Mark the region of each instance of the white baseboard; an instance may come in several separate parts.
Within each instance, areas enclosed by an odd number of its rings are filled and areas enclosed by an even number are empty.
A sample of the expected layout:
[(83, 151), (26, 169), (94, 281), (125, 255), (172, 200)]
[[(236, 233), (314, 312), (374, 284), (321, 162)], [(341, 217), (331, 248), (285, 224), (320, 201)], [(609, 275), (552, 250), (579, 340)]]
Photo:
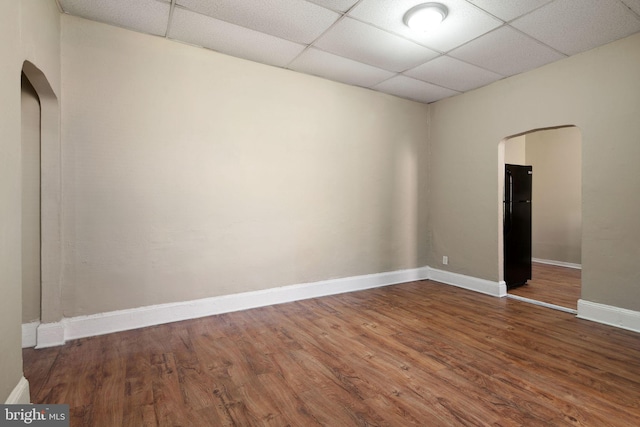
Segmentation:
[(640, 332), (640, 312), (588, 301), (580, 299), (578, 302), (578, 313), (577, 317), (583, 319), (592, 321), (636, 332)]
[(570, 268), (577, 269), (582, 269), (582, 265), (581, 264), (571, 263), (559, 261), (542, 259), (536, 258), (532, 258), (532, 262), (537, 263), (557, 266)]
[(451, 285), (497, 297), (503, 297), (507, 295), (507, 289), (505, 281), (495, 282), (474, 277), (431, 268), (429, 268), (429, 279), (435, 281)]
[[(62, 345), (68, 340), (100, 335), (178, 321), (307, 299), (427, 279), (497, 297), (507, 297), (507, 288), (504, 281), (496, 282), (427, 267), (413, 269), (336, 279), (223, 296), (180, 302), (156, 305), (70, 318), (54, 323), (40, 324), (37, 328), (37, 348), (42, 348)], [(640, 313), (580, 300), (578, 304), (578, 317), (623, 328), (640, 332)]]
[(184, 320), (306, 299), (368, 289), (429, 278), (429, 267), (336, 279), (269, 289), (182, 302), (155, 305), (64, 319), (60, 322), (39, 325), (37, 339), (37, 348), (44, 348), (63, 344), (67, 340), (99, 335)]
[(553, 309), (557, 310), (576, 315), (577, 314), (577, 310), (545, 302), (523, 297), (517, 295), (511, 294), (507, 294), (507, 298), (522, 301), (531, 304)]
[(41, 323), (37, 328), (37, 344), (35, 348), (38, 349), (62, 345), (65, 343), (65, 332), (64, 319), (62, 322), (48, 323)]
[(37, 343), (37, 329), (40, 324), (40, 320), (28, 323), (22, 324), (22, 348), (26, 348), (35, 347)]
[(23, 375), (19, 381), (10, 394), (4, 404), (30, 404), (30, 398), (29, 383), (27, 379)]

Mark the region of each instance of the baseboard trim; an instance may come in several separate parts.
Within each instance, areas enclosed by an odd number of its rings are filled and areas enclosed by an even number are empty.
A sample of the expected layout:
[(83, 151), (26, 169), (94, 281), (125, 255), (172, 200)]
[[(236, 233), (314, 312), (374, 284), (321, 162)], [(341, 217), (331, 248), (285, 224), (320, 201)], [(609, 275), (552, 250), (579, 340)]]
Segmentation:
[(27, 404), (31, 403), (30, 400), (29, 381), (23, 376), (22, 376), (10, 394), (4, 404)]
[(310, 283), (287, 286), (263, 290), (174, 303), (162, 304), (63, 319), (61, 322), (40, 325), (38, 329), (38, 349), (63, 344), (68, 340), (100, 335), (219, 314), (295, 301), (368, 289), (429, 278), (429, 267), (413, 269), (328, 280)]
[(22, 324), (22, 348), (28, 348), (35, 347), (37, 343), (37, 329), (40, 324), (40, 321), (31, 322)]
[(46, 323), (41, 323), (37, 328), (37, 343), (35, 348), (38, 349), (62, 345), (65, 343), (65, 330), (64, 319), (62, 322)]
[[(189, 301), (155, 305), (64, 319), (60, 322), (37, 325), (37, 349), (62, 345), (68, 340), (100, 335), (219, 314), (284, 303), (313, 298), (369, 289), (419, 280), (430, 280), (497, 297), (507, 297), (507, 288), (504, 281), (496, 282), (428, 267), (321, 281)], [(634, 331), (640, 332), (640, 313), (615, 307), (579, 300), (577, 317)]]
[(541, 301), (519, 296), (512, 294), (507, 295), (508, 298), (524, 302), (531, 304), (553, 309), (556, 310), (576, 315), (577, 314), (577, 310)]
[(582, 264), (564, 262), (560, 261), (542, 259), (536, 258), (532, 258), (532, 262), (537, 263), (557, 266), (575, 269), (582, 269)]
[(503, 281), (496, 282), (492, 281), (436, 269), (430, 268), (429, 271), (429, 279), (435, 281), (482, 293), (485, 294), (498, 297), (503, 297), (507, 295), (507, 290), (506, 283)]
[(583, 319), (592, 321), (632, 331), (636, 332), (640, 332), (640, 312), (603, 304), (588, 301), (580, 299), (578, 302), (578, 313), (577, 317)]

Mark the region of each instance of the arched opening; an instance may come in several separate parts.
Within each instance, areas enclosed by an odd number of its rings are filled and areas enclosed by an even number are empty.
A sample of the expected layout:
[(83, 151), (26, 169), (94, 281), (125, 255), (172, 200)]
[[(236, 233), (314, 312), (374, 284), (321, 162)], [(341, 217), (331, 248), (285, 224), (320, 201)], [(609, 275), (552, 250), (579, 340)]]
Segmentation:
[[(41, 342), (64, 342), (63, 331), (58, 325), (48, 329), (46, 326), (62, 319), (61, 302), (61, 282), (62, 250), (61, 227), (60, 118), (58, 99), (56, 95), (43, 72), (31, 62), (25, 61), (22, 68), (23, 80), (27, 90), (33, 93), (24, 95), (29, 105), (27, 115), (22, 117), (28, 129), (26, 133), (32, 133), (30, 146), (25, 154), (29, 157), (31, 175), (26, 178), (30, 183), (23, 182), (23, 187), (31, 189), (31, 205), (26, 214), (32, 223), (35, 216), (33, 191), (37, 192), (39, 200), (39, 237), (34, 237), (33, 230), (27, 231), (23, 237), (30, 240), (27, 250), (32, 250), (28, 260), (31, 264), (26, 276), (31, 275), (31, 281), (37, 267), (33, 267), (35, 256), (33, 252), (38, 252), (33, 247), (35, 239), (39, 239), (39, 295), (32, 284), (27, 318), (35, 316), (39, 309), (39, 322), (31, 323), (37, 325), (37, 332), (30, 335), (36, 339), (28, 344), (41, 346)], [(34, 150), (39, 150), (39, 171), (37, 165), (33, 168)], [(39, 104), (39, 117), (34, 118), (34, 96)], [(39, 172), (39, 181), (34, 183), (34, 173)], [(39, 128), (33, 129), (33, 125), (39, 118)], [(34, 138), (39, 139), (39, 146), (34, 146)], [(33, 307), (39, 297), (39, 307)], [(23, 341), (26, 333), (23, 327)]]
[[(501, 280), (506, 281), (509, 297), (569, 312), (576, 313), (581, 289), (582, 217), (582, 189), (581, 132), (575, 125), (533, 130), (506, 138), (499, 144), (499, 188), (501, 204), (500, 215), (499, 255)], [(526, 206), (523, 200), (513, 200), (513, 186), (505, 181), (505, 176), (513, 180), (512, 171), (532, 167), (529, 184), (532, 188), (528, 197), (518, 196), (522, 199), (528, 199), (530, 214), (518, 215), (517, 205)], [(513, 268), (524, 268), (512, 260), (517, 256), (522, 257), (520, 249), (530, 244), (530, 276), (524, 285), (513, 279)], [(531, 238), (518, 237), (518, 227), (525, 229), (527, 220)]]
[(22, 207), (22, 311), (23, 347), (31, 347), (36, 345), (36, 329), (40, 322), (41, 316), (41, 234), (40, 225), (41, 221), (40, 200), (41, 196), (40, 173), (41, 166), (40, 157), (41, 111), (39, 98), (35, 90), (24, 73), (22, 73), (21, 82), (21, 131)]

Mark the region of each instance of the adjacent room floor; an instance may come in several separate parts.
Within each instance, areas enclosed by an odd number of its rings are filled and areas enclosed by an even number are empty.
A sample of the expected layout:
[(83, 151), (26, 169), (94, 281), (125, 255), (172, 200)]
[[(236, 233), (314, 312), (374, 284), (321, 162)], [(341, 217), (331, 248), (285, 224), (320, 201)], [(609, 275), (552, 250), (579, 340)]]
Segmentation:
[(581, 295), (581, 270), (577, 269), (550, 265), (538, 263), (532, 263), (532, 279), (526, 284), (508, 291), (509, 294), (526, 298), (575, 310), (577, 310), (577, 302)]
[(483, 425), (624, 426), (637, 425), (640, 418), (640, 336), (635, 333), (583, 320), (572, 315), (510, 299), (492, 297), (426, 280), (376, 289), (302, 301), (72, 341), (61, 347), (38, 350), (24, 349), (24, 368), (34, 403), (69, 403), (73, 426), (264, 426), (360, 426), (364, 425), (421, 426)]

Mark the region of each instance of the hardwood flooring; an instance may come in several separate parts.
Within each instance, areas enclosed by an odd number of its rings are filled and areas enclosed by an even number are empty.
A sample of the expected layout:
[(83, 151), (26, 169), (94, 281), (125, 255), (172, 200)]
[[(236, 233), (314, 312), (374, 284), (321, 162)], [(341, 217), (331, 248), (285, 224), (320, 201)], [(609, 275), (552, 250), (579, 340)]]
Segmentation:
[(538, 263), (532, 263), (532, 279), (525, 285), (509, 290), (508, 293), (519, 296), (576, 310), (577, 308), (577, 302), (581, 295), (581, 270)]
[(24, 372), (30, 382), (32, 403), (69, 403), (72, 426), (455, 426), (640, 426), (640, 334), (579, 319), (575, 316), (506, 298), (496, 298), (429, 281), (422, 281), (314, 299), (72, 341), (61, 347), (24, 350)]

